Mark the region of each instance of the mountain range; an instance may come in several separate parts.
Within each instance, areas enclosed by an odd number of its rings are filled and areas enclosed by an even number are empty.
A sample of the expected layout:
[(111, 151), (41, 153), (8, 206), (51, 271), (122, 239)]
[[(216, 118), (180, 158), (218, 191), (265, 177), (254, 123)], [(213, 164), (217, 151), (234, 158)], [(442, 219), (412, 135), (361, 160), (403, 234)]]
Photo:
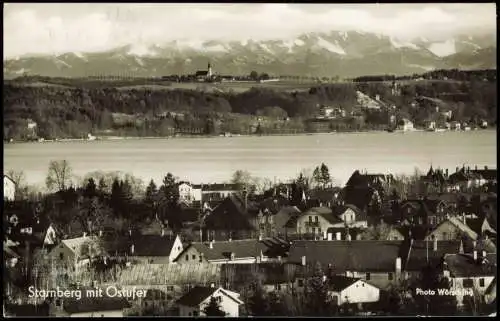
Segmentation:
[(346, 32), (333, 31), (322, 33), (306, 33), (292, 39), (227, 41), (213, 40), (209, 41), (179, 40), (150, 45), (132, 44), (106, 51), (89, 53), (77, 52), (70, 52), (58, 55), (26, 55), (4, 60), (4, 78), (13, 78), (24, 74), (56, 77), (81, 77), (103, 75), (116, 75), (142, 77), (161, 76), (175, 74), (192, 74), (199, 70), (206, 70), (207, 62), (211, 62), (214, 73), (234, 75), (247, 75), (252, 71), (274, 75), (283, 75), (345, 78), (367, 75), (394, 74), (399, 75), (421, 73), (436, 69), (496, 69), (496, 34), (476, 35), (462, 35), (440, 41), (419, 38), (411, 41), (401, 41), (392, 37), (377, 34), (352, 31)]

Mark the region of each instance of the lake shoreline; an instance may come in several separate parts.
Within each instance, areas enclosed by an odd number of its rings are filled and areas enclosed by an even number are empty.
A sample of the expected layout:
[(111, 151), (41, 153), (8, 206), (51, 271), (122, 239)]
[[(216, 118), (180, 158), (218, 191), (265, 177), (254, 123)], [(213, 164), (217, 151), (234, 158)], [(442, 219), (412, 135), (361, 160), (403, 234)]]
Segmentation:
[(235, 134), (223, 135), (225, 134), (217, 135), (185, 135), (163, 136), (95, 136), (95, 139), (81, 138), (67, 138), (52, 140), (26, 141), (4, 141), (4, 144), (17, 144), (36, 143), (59, 142), (84, 142), (107, 141), (138, 140), (180, 139), (185, 138), (195, 139), (208, 138), (223, 138), (246, 137), (277, 137), (300, 136), (320, 136), (336, 134), (351, 134), (374, 133), (401, 134), (399, 133), (421, 133), (423, 132), (439, 134), (445, 132), (471, 132), (497, 130), (494, 128), (487, 128), (485, 129), (478, 129), (467, 131), (459, 130), (461, 131), (448, 130), (441, 132), (437, 132), (427, 131), (423, 129), (417, 129), (410, 131), (396, 130), (392, 132), (389, 132), (385, 130), (373, 130), (351, 131), (342, 131), (303, 133), (298, 133), (260, 134)]

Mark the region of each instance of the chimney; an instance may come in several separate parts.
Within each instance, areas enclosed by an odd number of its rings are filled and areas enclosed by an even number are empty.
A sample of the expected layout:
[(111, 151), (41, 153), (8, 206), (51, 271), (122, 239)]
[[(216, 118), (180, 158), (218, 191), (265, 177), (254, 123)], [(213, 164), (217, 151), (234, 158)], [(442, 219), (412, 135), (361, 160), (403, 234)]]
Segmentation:
[(466, 217), (465, 213), (462, 214), (463, 224), (466, 224)]
[(445, 172), (446, 177), (450, 176), (449, 175), (449, 171), (447, 168)]
[(395, 263), (395, 271), (397, 275), (400, 275), (401, 273), (402, 267), (401, 258), (399, 257), (397, 257)]
[(460, 254), (464, 254), (464, 246), (463, 241), (462, 239), (460, 243), (459, 252)]
[(457, 165), (456, 169), (456, 173), (460, 172), (459, 171), (459, 167)]
[(478, 259), (478, 255), (477, 250), (474, 249), (473, 254), (474, 263), (475, 261), (476, 263)]
[(433, 251), (436, 252), (437, 252), (438, 245), (438, 241), (437, 238), (434, 238), (433, 243)]
[(133, 255), (135, 251), (135, 247), (133, 243), (130, 248), (130, 251), (132, 255)]
[(479, 170), (478, 169), (477, 165), (475, 165), (475, 171)]
[(487, 170), (488, 170), (488, 166), (484, 166), (484, 169)]
[(336, 235), (336, 240), (340, 241), (341, 239), (341, 232), (337, 232)]
[(165, 230), (162, 226), (161, 231), (161, 236), (163, 237), (165, 234)]
[(302, 256), (301, 262), (302, 266), (305, 266), (306, 264), (306, 256)]
[(325, 275), (323, 275), (322, 280), (324, 284), (327, 280), (327, 276)]
[(103, 235), (103, 231), (101, 230), (99, 230), (99, 236), (102, 237)]
[(213, 249), (213, 240), (209, 242), (209, 248), (212, 249)]
[(83, 236), (84, 238), (88, 235), (87, 234), (86, 232), (83, 232)]
[(213, 288), (215, 288), (215, 284), (213, 283), (211, 283), (210, 287)]
[(484, 249), (482, 252), (482, 258), (485, 259), (486, 257), (486, 252)]
[(132, 231), (133, 230), (129, 229), (129, 236), (132, 236)]
[(333, 233), (328, 233), (327, 239), (329, 240), (327, 241), (332, 241), (333, 239)]

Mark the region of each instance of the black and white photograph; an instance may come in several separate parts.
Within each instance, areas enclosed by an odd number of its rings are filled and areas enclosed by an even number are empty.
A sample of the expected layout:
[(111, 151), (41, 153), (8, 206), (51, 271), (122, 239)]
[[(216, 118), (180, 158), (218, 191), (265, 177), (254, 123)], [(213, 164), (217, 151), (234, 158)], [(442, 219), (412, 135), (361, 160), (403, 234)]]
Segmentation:
[(497, 315), (497, 7), (493, 3), (18, 3), (3, 4), (3, 317), (333, 317), (424, 317), (447, 316), (477, 317)]

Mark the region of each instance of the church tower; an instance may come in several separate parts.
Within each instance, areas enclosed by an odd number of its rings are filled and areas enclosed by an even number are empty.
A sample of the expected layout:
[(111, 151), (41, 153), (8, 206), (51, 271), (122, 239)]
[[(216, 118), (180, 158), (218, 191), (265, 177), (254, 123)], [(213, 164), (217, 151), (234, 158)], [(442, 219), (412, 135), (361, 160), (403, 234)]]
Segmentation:
[(212, 76), (212, 68), (210, 62), (208, 63), (207, 76), (209, 78), (213, 77)]

